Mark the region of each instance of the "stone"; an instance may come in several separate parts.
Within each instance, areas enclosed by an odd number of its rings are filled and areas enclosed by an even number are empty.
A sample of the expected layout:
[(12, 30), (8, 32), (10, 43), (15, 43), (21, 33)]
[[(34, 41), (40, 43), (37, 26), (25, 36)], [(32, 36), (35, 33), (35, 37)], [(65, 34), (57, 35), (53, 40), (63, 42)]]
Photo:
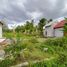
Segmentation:
[(5, 57), (5, 52), (2, 48), (0, 51), (0, 60), (4, 59)]
[(49, 48), (44, 48), (44, 51), (47, 51), (48, 49)]

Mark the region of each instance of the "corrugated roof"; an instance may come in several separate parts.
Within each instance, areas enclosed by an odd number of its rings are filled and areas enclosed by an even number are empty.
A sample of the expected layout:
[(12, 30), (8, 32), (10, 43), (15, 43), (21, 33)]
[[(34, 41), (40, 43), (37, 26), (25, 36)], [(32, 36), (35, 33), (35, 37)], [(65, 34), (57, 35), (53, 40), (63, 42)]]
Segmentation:
[(63, 27), (65, 23), (67, 23), (65, 20), (63, 20), (59, 22), (54, 26), (54, 29), (61, 28)]
[(53, 26), (59, 21), (53, 21), (51, 22), (46, 24), (43, 28), (44, 30), (46, 27)]

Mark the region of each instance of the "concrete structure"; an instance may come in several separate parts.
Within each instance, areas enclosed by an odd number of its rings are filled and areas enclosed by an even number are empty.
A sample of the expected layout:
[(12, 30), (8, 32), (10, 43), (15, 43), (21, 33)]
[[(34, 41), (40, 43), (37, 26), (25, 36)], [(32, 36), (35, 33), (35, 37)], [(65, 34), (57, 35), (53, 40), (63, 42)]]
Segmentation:
[(56, 23), (56, 21), (52, 21), (52, 22), (46, 24), (43, 28), (43, 33), (45, 37), (54, 37), (54, 31), (53, 27)]
[(63, 28), (58, 28), (56, 29), (55, 30), (55, 35), (54, 33), (55, 37), (63, 37), (64, 35)]
[(47, 24), (43, 27), (43, 33), (45, 37), (63, 37), (64, 35), (64, 33), (63, 28), (65, 23), (67, 23), (65, 20), (63, 20), (59, 22), (51, 22)]
[(2, 38), (2, 30), (3, 24), (0, 20), (0, 38)]

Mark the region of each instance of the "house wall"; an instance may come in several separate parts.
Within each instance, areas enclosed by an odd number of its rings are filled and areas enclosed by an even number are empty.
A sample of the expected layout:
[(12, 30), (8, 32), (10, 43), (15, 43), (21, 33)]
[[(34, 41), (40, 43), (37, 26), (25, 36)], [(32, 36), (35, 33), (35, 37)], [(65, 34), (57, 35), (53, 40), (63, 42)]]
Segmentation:
[(49, 37), (53, 37), (54, 36), (53, 31), (53, 30), (52, 26), (45, 28), (45, 30), (43, 32), (44, 36)]
[(0, 24), (0, 38), (2, 38), (2, 24)]
[(54, 29), (55, 37), (63, 37), (64, 36), (63, 29), (64, 28), (56, 28), (58, 29)]

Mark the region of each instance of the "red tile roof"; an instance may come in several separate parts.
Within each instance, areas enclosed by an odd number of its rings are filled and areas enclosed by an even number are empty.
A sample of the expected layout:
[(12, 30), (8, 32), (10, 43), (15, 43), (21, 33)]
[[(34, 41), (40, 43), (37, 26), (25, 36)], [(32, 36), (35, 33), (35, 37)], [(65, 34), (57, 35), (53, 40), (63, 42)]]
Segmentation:
[(65, 23), (67, 23), (65, 20), (63, 20), (59, 22), (54, 26), (54, 29), (61, 28), (63, 27)]

